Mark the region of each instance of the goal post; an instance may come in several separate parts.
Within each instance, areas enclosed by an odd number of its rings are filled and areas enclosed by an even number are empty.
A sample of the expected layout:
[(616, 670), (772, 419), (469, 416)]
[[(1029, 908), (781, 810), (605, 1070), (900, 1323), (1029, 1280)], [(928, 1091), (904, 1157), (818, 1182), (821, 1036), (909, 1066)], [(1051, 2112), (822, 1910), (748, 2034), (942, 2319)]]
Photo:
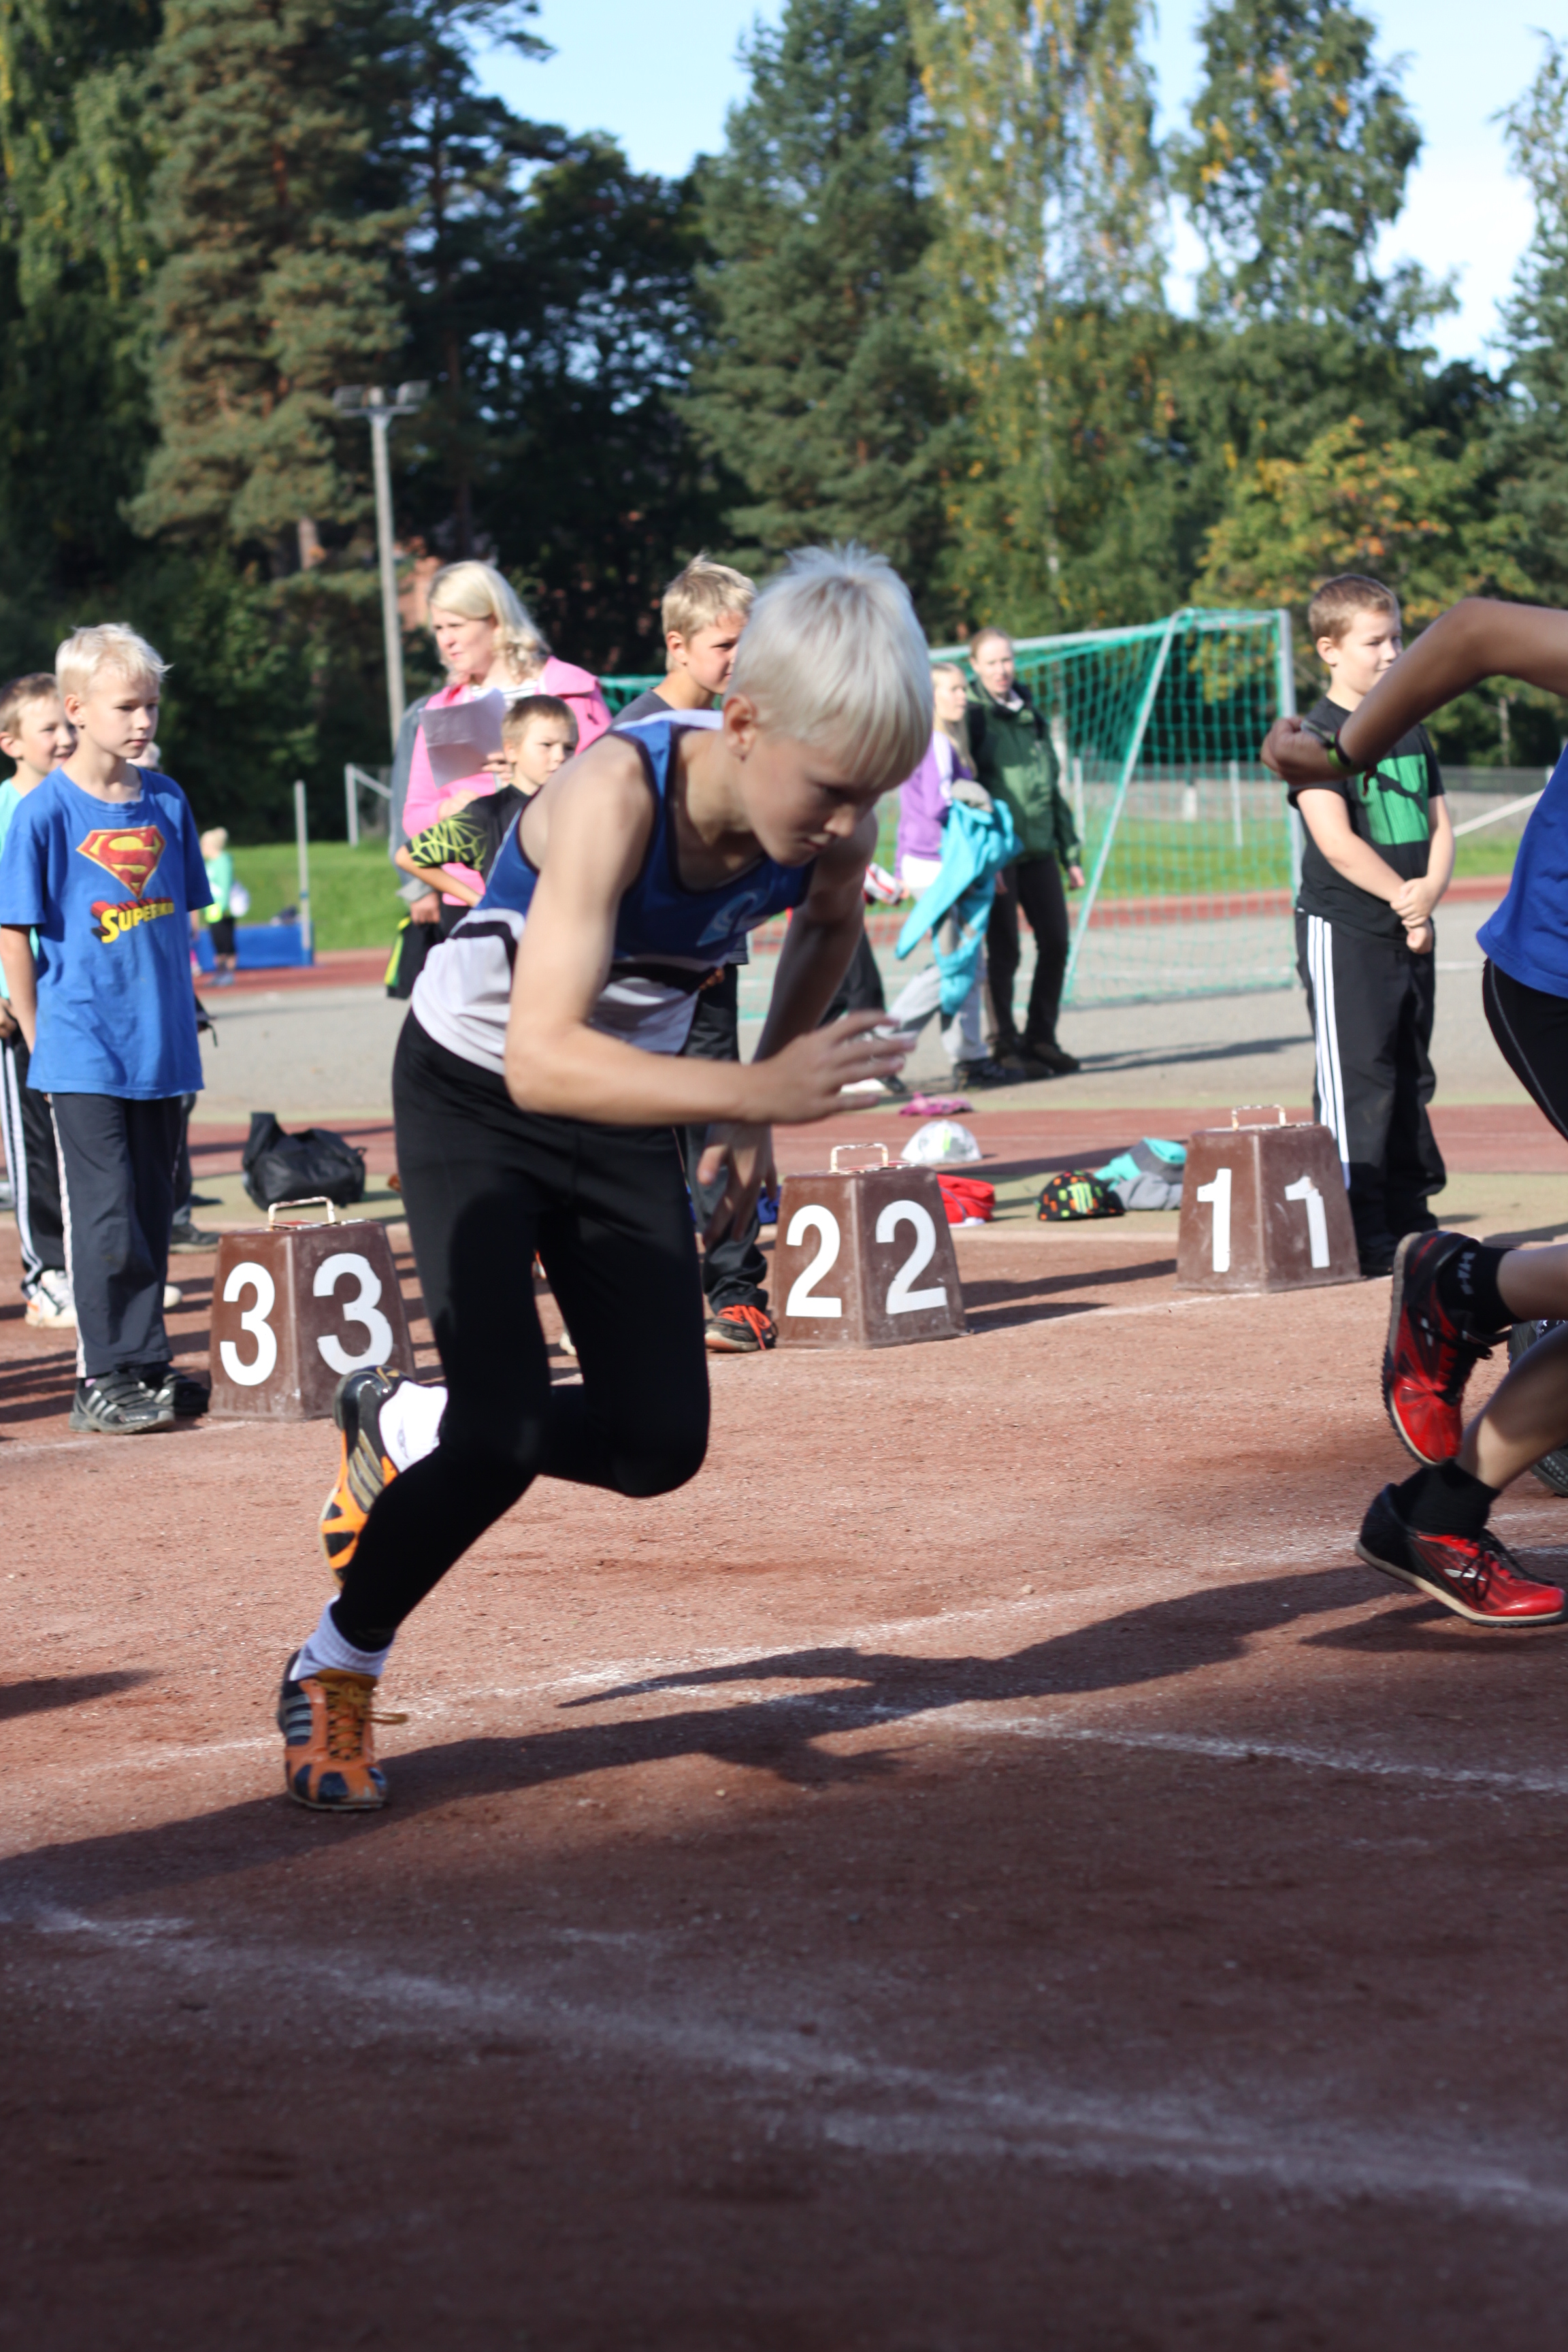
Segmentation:
[[(1086, 886), (1074, 903), (1064, 1001), (1082, 1005), (1289, 986), (1296, 980), (1293, 909), (1299, 856), (1283, 786), (1257, 756), (1272, 719), (1293, 704), (1289, 613), (1184, 608), (1154, 624), (1015, 642), (1018, 675), (1045, 717), (1082, 840)], [(964, 648), (949, 648), (932, 656), (968, 663)]]

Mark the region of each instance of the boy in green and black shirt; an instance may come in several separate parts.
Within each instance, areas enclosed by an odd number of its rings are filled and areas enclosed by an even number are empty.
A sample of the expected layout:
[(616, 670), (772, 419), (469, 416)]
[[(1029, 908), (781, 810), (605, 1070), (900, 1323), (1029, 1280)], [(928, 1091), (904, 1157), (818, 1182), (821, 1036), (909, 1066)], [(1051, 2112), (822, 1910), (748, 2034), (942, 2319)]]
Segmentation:
[[(1429, 1053), (1435, 1013), (1434, 910), (1452, 875), (1453, 836), (1436, 754), (1424, 727), (1416, 726), (1370, 772), (1289, 792), (1307, 833), (1296, 914), (1298, 954), (1316, 1043), (1315, 1113), (1339, 1144), (1363, 1276), (1388, 1274), (1400, 1238), (1435, 1225), (1427, 1202), (1447, 1182), (1427, 1111), (1436, 1086)], [(1402, 650), (1401, 615), (1394, 593), (1374, 580), (1352, 574), (1328, 581), (1311, 601), (1308, 625), (1330, 677), (1329, 691), (1308, 717), (1314, 730), (1334, 734)]]

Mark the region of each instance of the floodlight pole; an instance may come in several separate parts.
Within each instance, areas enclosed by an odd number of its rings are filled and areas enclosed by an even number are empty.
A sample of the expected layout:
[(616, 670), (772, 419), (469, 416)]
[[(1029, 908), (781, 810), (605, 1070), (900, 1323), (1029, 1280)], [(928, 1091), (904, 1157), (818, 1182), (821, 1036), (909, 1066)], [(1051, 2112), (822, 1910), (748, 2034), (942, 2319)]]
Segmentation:
[(395, 562), (389, 448), (390, 410), (374, 405), (367, 410), (371, 430), (379, 563), (391, 739), (395, 746), (405, 709), (405, 683)]
[(390, 730), (394, 751), (404, 715), (405, 687), (395, 558), (389, 445), (390, 425), (395, 418), (416, 414), (429, 388), (423, 383), (406, 383), (390, 395), (382, 386), (345, 386), (335, 389), (332, 403), (341, 415), (363, 416), (370, 424)]

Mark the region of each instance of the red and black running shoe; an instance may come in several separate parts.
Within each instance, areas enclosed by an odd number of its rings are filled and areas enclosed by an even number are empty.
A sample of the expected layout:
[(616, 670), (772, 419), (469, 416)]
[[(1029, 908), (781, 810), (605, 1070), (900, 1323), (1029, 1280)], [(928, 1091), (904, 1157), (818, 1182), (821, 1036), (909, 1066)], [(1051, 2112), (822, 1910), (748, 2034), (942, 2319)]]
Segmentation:
[(705, 1328), (705, 1345), (712, 1352), (760, 1352), (773, 1347), (777, 1336), (772, 1318), (763, 1307), (739, 1303), (721, 1307), (708, 1318)]
[(1399, 1515), (1393, 1486), (1384, 1487), (1366, 1514), (1356, 1548), (1363, 1562), (1409, 1586), (1468, 1621), (1512, 1631), (1561, 1623), (1568, 1614), (1568, 1597), (1560, 1588), (1529, 1576), (1489, 1529), (1474, 1538), (1422, 1533), (1408, 1526)]
[(1481, 1332), (1451, 1314), (1436, 1297), (1436, 1277), (1441, 1267), (1467, 1244), (1467, 1235), (1440, 1230), (1431, 1234), (1408, 1235), (1399, 1244), (1393, 1270), (1390, 1325), (1382, 1371), (1384, 1402), (1395, 1433), (1415, 1459), (1427, 1465), (1450, 1459), (1458, 1454), (1463, 1432), (1462, 1395), (1474, 1363), (1489, 1354), (1497, 1334)]

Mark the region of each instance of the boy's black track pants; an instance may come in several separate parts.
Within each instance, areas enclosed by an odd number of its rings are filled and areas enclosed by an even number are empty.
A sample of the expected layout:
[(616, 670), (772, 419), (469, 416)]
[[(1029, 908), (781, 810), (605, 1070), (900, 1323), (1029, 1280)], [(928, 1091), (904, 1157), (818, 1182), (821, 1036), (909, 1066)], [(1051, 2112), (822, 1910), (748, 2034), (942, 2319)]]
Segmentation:
[(1447, 1182), (1447, 1172), (1431, 1128), (1429, 1108), (1436, 1082), (1429, 1054), (1435, 1014), (1435, 953), (1415, 956), (1405, 946), (1297, 911), (1298, 965), (1307, 994), (1316, 1048), (1314, 1112), (1336, 1137), (1362, 1257), (1381, 1255), (1404, 1234), (1431, 1223), (1427, 1202)]
[(14, 1192), (16, 1218), (22, 1256), (22, 1288), (28, 1292), (40, 1270), (64, 1271), (66, 1263), (58, 1163), (54, 1123), (48, 1097), (28, 1087), (30, 1055), (20, 1032), (0, 1043), (0, 1121)]
[(182, 1128), (182, 1097), (143, 1101), (96, 1094), (57, 1094), (52, 1098), (58, 1140), (67, 1266), (78, 1318), (78, 1374), (88, 1379), (119, 1369), (162, 1370), (171, 1360), (162, 1312), (174, 1209), (175, 1163)]
[[(705, 1454), (710, 1409), (702, 1298), (691, 1213), (673, 1129), (597, 1125), (519, 1111), (500, 1077), (458, 1057), (429, 1037), (411, 1013), (402, 1032), (393, 1071), (398, 1165), (418, 1271), (449, 1391), (437, 1448), (387, 1486), (373, 1507), (332, 1613), (342, 1634), (359, 1648), (378, 1649), (459, 1557), (542, 1475), (642, 1497), (667, 1492), (694, 1476)], [(553, 1383), (534, 1300), (532, 1265), (537, 1251), (577, 1349), (582, 1385)]]

